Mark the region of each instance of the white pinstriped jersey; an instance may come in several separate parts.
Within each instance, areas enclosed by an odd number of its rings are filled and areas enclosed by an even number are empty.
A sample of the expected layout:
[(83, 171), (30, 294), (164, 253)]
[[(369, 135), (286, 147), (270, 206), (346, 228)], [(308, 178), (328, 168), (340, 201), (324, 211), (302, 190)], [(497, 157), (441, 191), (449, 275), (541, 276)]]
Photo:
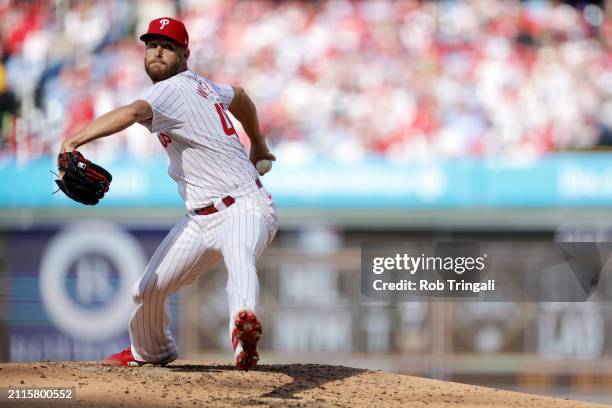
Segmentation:
[(180, 195), (184, 199), (187, 209), (191, 210), (209, 205), (215, 200), (258, 178), (257, 171), (250, 161), (246, 152), (238, 137), (226, 111), (234, 97), (232, 86), (212, 82), (190, 70), (186, 70), (172, 77), (155, 84), (145, 92), (142, 98), (150, 104), (153, 112), (153, 120), (142, 124), (158, 137), (170, 159), (168, 173), (177, 182)]

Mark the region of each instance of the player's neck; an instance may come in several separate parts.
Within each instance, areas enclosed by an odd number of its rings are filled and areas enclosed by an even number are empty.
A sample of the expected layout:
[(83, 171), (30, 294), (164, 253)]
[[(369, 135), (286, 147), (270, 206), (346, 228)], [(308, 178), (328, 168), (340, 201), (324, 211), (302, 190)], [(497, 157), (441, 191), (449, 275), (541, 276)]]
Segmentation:
[(173, 75), (170, 77), (163, 79), (157, 80), (157, 81), (152, 78), (151, 79), (154, 84), (170, 78), (183, 72), (189, 69), (187, 68), (189, 67), (185, 66), (180, 68), (179, 68), (177, 72)]

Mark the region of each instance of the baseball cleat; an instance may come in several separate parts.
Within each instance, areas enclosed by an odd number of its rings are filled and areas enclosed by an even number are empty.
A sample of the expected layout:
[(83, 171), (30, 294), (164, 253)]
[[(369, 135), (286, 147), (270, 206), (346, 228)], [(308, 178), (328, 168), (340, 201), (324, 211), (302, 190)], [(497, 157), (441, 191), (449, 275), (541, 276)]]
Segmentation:
[(158, 366), (164, 366), (176, 360), (176, 356), (172, 356), (161, 362), (153, 363), (138, 361), (135, 359), (131, 351), (131, 347), (130, 347), (118, 353), (112, 355), (102, 360), (101, 364), (105, 366), (121, 366), (138, 367), (147, 364)]
[(241, 309), (234, 315), (234, 328), (232, 334), (232, 341), (235, 354), (236, 368), (247, 371), (256, 367), (259, 360), (259, 356), (257, 350), (257, 346), (262, 334), (262, 327), (254, 312), (250, 309)]
[(137, 367), (142, 365), (145, 363), (135, 360), (131, 351), (131, 347), (130, 347), (118, 353), (112, 355), (102, 360), (101, 364), (105, 366), (124, 366)]

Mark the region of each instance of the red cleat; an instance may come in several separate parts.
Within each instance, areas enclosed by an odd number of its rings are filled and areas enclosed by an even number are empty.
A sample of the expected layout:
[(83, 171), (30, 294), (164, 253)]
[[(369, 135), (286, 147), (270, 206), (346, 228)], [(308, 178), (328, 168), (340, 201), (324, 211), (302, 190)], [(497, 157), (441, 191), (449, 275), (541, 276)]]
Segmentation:
[(156, 366), (165, 366), (170, 363), (176, 360), (177, 356), (176, 355), (172, 355), (164, 360), (156, 363), (139, 361), (135, 360), (135, 359), (131, 351), (131, 347), (128, 348), (119, 353), (110, 356), (102, 360), (101, 364), (105, 366), (121, 366), (138, 367), (143, 365), (148, 364)]
[(101, 364), (105, 366), (125, 366), (136, 367), (140, 366), (144, 364), (144, 362), (140, 362), (134, 359), (131, 351), (131, 347), (128, 348), (118, 353), (112, 355), (102, 360)]
[(262, 327), (254, 312), (249, 309), (240, 309), (234, 317), (234, 328), (232, 334), (232, 341), (235, 354), (236, 368), (247, 371), (254, 368), (258, 364), (259, 358), (257, 350), (257, 345), (262, 333)]

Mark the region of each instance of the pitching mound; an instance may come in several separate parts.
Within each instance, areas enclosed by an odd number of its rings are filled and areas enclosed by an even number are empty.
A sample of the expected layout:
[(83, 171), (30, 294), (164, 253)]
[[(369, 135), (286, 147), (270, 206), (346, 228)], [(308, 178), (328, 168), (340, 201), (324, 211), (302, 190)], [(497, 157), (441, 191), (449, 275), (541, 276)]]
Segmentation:
[[(376, 406), (479, 407), (588, 407), (597, 405), (497, 390), (487, 388), (386, 373), (335, 366), (309, 365), (262, 365), (256, 371), (242, 372), (231, 366), (199, 361), (178, 361), (167, 367), (109, 368), (93, 363), (52, 363), (0, 364), (0, 387), (75, 387), (77, 401), (84, 406), (96, 407), (125, 406), (161, 407), (170, 406), (252, 406), (256, 405), (279, 406), (321, 406), (372, 407)], [(40, 406), (68, 406), (65, 402), (50, 403), (49, 399)]]

